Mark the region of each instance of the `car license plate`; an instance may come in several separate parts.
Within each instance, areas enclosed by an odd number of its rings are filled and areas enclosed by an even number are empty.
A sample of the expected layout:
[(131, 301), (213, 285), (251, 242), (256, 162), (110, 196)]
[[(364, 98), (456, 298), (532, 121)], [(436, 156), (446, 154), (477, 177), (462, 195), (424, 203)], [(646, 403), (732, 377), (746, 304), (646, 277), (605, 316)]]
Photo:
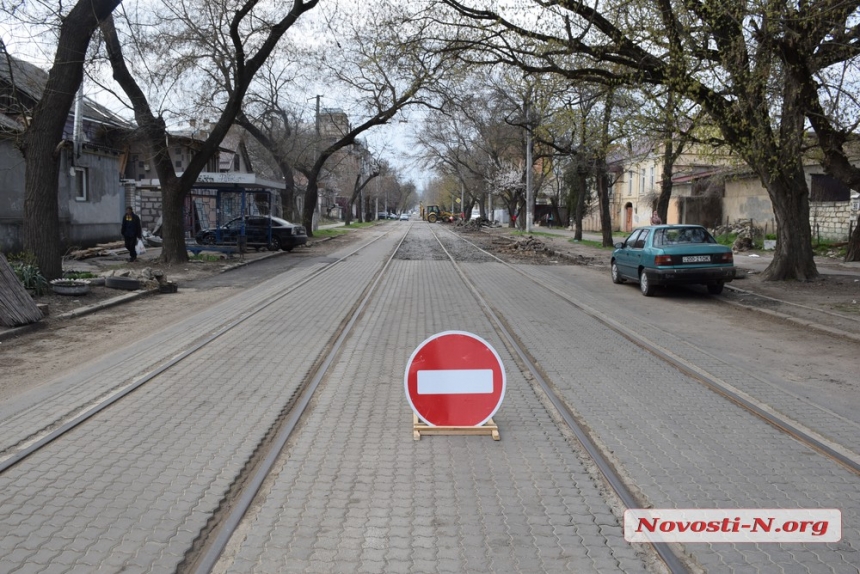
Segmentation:
[(711, 262), (711, 257), (707, 255), (702, 256), (684, 256), (681, 261), (685, 263), (704, 262)]

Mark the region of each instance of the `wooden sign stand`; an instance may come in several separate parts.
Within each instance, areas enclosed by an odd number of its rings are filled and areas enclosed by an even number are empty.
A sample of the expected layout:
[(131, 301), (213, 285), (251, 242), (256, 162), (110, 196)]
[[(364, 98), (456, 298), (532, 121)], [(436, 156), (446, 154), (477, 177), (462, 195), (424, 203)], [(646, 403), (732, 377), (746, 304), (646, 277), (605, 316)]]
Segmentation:
[(417, 416), (413, 412), (413, 440), (420, 440), (421, 435), (491, 435), (494, 441), (500, 440), (499, 428), (491, 417), (483, 426), (431, 426), (421, 422)]

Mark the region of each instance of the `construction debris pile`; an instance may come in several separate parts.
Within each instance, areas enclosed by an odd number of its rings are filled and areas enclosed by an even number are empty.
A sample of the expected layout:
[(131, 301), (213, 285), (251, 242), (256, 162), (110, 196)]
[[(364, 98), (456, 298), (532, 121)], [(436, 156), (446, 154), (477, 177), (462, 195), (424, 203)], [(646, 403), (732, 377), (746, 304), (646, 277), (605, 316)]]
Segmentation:
[(68, 257), (75, 260), (82, 260), (100, 256), (119, 255), (123, 255), (127, 253), (123, 240), (109, 243), (98, 244), (94, 247), (72, 251), (67, 254)]
[(473, 218), (468, 220), (459, 220), (454, 224), (458, 229), (458, 231), (469, 232), (481, 231), (482, 228), (487, 228), (497, 226), (499, 224), (494, 224), (485, 218)]
[(550, 255), (550, 249), (540, 240), (533, 237), (524, 237), (511, 241), (505, 241), (505, 245), (498, 246), (499, 251), (523, 254), (527, 253), (532, 254)]
[(737, 252), (747, 251), (754, 248), (754, 239), (758, 236), (762, 236), (762, 231), (753, 225), (753, 221), (749, 219), (740, 219), (733, 223), (719, 226), (710, 231), (714, 236), (731, 235), (737, 235), (732, 247), (732, 251)]

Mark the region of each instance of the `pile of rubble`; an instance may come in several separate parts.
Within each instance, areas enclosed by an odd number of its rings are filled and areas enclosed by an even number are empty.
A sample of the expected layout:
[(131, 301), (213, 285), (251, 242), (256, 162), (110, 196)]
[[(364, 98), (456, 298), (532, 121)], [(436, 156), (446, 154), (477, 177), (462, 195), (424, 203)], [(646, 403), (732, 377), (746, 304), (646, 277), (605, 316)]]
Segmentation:
[(762, 234), (761, 230), (755, 227), (751, 219), (740, 219), (733, 223), (726, 225), (721, 225), (709, 231), (715, 236), (735, 234), (736, 238), (732, 246), (732, 250), (736, 252), (741, 252), (750, 250), (754, 248), (753, 241), (756, 237)]
[(545, 253), (551, 250), (541, 241), (533, 237), (521, 237), (512, 242), (508, 242), (506, 246), (502, 246), (500, 250), (510, 252), (522, 253), (547, 254)]
[(96, 257), (114, 255), (122, 255), (128, 253), (122, 240), (110, 243), (98, 244), (94, 247), (69, 252), (68, 257), (75, 260), (82, 260)]
[(496, 227), (500, 225), (492, 222), (485, 218), (473, 218), (468, 220), (458, 220), (455, 224), (459, 231), (468, 232), (479, 231), (483, 228)]

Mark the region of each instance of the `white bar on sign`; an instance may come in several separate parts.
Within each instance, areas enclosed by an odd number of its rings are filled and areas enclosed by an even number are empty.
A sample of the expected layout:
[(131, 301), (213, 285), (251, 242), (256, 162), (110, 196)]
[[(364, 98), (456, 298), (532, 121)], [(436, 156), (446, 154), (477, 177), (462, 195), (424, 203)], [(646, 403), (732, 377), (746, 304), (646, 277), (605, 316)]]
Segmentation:
[(489, 394), (493, 392), (493, 371), (489, 369), (463, 369), (459, 370), (419, 370), (417, 374), (417, 391), (419, 395), (460, 394)]

